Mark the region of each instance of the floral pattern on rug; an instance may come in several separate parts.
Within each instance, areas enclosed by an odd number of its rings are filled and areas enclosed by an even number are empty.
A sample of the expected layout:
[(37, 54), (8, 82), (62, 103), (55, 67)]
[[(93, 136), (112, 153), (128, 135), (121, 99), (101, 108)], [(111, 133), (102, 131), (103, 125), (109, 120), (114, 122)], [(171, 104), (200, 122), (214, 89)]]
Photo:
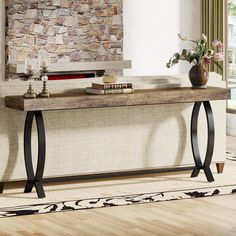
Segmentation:
[(226, 158), (227, 160), (236, 161), (236, 154), (228, 152), (226, 152)]
[(25, 206), (13, 207), (0, 209), (0, 218), (7, 217), (20, 216), (34, 214), (40, 214), (57, 212), (78, 210), (99, 208), (130, 205), (137, 204), (158, 202), (185, 199), (195, 198), (206, 197), (236, 193), (236, 184), (229, 186), (221, 186), (212, 188), (190, 189), (175, 191), (158, 192), (141, 194), (130, 195), (98, 198), (84, 199), (80, 200), (66, 201), (54, 203), (48, 203), (40, 204)]

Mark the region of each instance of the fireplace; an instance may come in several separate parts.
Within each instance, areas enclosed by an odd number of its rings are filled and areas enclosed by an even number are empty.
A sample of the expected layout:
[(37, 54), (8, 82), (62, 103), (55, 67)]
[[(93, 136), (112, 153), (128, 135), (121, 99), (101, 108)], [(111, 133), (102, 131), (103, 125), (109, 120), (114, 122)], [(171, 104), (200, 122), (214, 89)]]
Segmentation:
[[(122, 61), (108, 61), (86, 62), (81, 62), (59, 63), (53, 63), (51, 64), (49, 72), (48, 71), (49, 80), (62, 80), (75, 79), (90, 78), (99, 77), (103, 76), (105, 72), (109, 73), (120, 72), (118, 71), (123, 71), (123, 69), (128, 69), (132, 67), (132, 62), (129, 60), (124, 60)], [(17, 64), (10, 64), (8, 70), (9, 68), (9, 74), (17, 76), (17, 78), (24, 79), (25, 77), (25, 67), (24, 63), (19, 63)]]
[[(20, 79), (19, 75), (12, 73), (11, 67), (22, 63), (28, 57), (37, 58), (38, 50), (46, 50), (51, 56), (52, 63), (61, 65), (79, 62), (92, 62), (123, 61), (123, 0), (103, 1), (87, 0), (89, 1), (55, 0), (42, 0), (38, 1), (18, 0), (8, 0), (6, 3), (6, 43), (7, 79)], [(49, 79), (71, 79), (85, 77), (85, 78), (100, 75), (104, 72), (104, 69), (98, 70), (91, 68), (82, 72), (79, 67), (77, 71), (73, 70), (73, 73), (57, 74), (53, 70)], [(120, 67), (116, 73), (122, 74)]]
[[(101, 71), (97, 73), (96, 71), (90, 71), (92, 72), (86, 71), (85, 72), (69, 73), (57, 74), (53, 73), (49, 73), (48, 76), (48, 80), (63, 80), (76, 79), (93, 78), (98, 77), (103, 75), (105, 71)], [(100, 75), (97, 74), (100, 73)]]

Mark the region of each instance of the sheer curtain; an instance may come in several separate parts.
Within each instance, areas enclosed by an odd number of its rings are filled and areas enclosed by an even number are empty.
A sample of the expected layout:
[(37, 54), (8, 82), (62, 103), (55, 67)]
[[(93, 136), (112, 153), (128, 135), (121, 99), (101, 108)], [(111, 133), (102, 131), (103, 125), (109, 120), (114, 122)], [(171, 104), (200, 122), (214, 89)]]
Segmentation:
[[(202, 0), (202, 31), (208, 38), (208, 46), (210, 46), (211, 42), (216, 39), (220, 39), (225, 44), (225, 48), (227, 48), (226, 45), (227, 37), (226, 32), (225, 21), (227, 5), (227, 0)], [(210, 71), (214, 71), (225, 76), (225, 63), (221, 63), (221, 67), (223, 68), (223, 73), (221, 70), (217, 65), (212, 63), (209, 69)], [(225, 55), (226, 60), (227, 59), (227, 55)]]

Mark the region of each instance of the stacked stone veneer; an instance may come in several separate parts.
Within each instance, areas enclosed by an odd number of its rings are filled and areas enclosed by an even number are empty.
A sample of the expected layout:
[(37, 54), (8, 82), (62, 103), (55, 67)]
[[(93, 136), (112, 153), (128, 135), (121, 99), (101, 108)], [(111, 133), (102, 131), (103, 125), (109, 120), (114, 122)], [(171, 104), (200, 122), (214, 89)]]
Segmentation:
[(42, 47), (51, 54), (52, 62), (56, 63), (60, 63), (80, 61), (91, 61), (122, 60), (123, 42), (123, 20), (122, 18), (123, 0), (6, 0), (7, 17), (6, 54), (8, 63), (18, 63), (23, 61), (27, 56), (37, 57), (38, 52)]

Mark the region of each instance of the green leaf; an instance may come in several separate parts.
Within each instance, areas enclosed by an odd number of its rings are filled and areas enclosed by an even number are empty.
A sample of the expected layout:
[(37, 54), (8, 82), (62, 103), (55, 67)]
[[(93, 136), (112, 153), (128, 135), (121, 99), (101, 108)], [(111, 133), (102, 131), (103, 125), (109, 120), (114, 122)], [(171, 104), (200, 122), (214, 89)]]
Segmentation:
[(180, 58), (180, 54), (179, 53), (175, 53), (174, 56), (174, 57), (179, 58)]
[(188, 51), (187, 49), (183, 49), (182, 51), (182, 55), (185, 55), (183, 56), (187, 55)]

